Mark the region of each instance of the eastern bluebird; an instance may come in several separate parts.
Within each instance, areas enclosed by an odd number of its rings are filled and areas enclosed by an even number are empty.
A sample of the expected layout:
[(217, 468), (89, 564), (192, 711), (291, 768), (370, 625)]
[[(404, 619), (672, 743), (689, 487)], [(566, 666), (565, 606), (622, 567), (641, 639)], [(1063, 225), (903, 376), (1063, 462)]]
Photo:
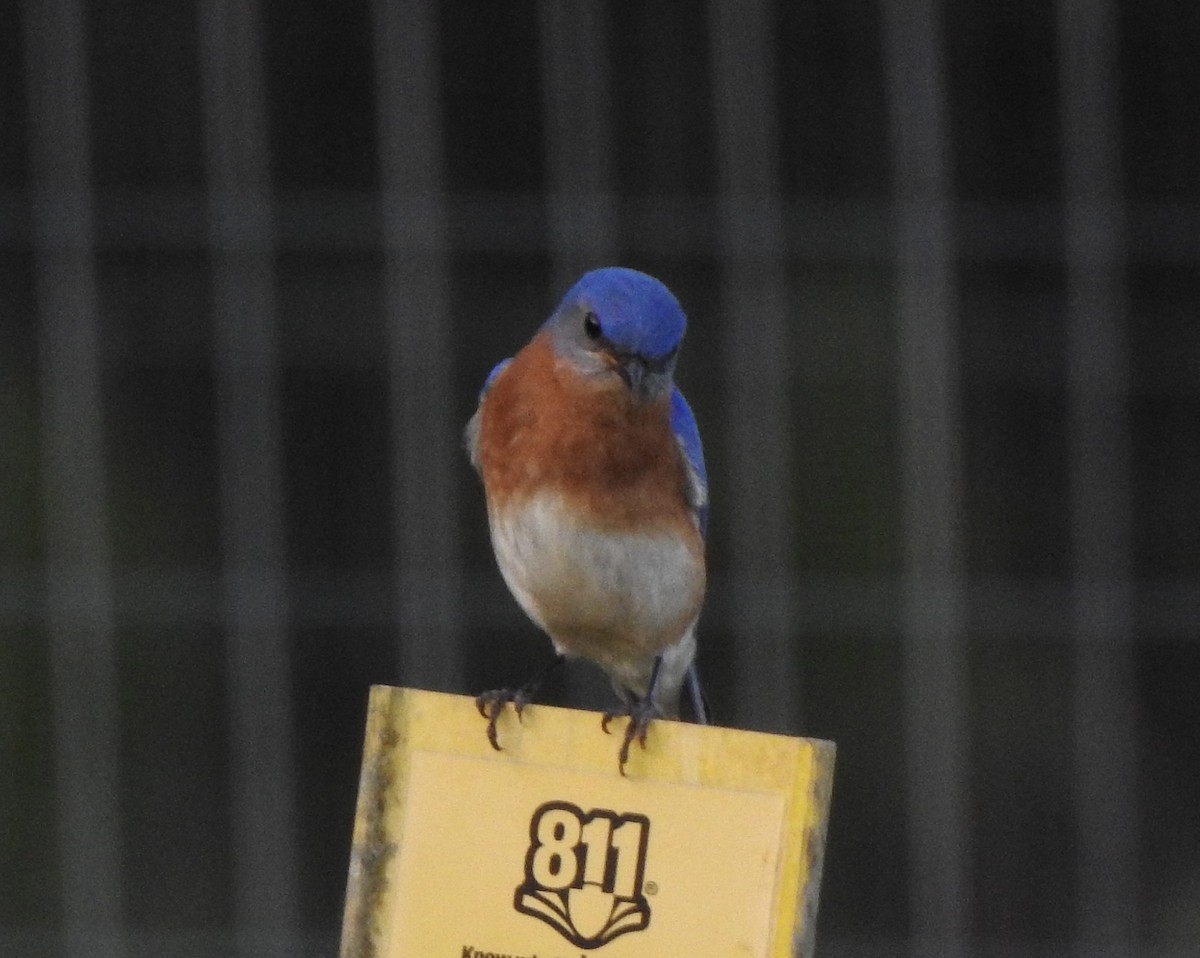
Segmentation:
[(495, 749), (497, 719), (509, 701), (519, 714), (547, 673), (567, 658), (583, 657), (599, 665), (609, 676), (623, 705), (604, 714), (603, 729), (619, 714), (630, 717), (618, 758), (622, 773), (634, 738), (644, 746), (648, 726), (655, 716), (677, 717), (682, 684), (687, 680), (696, 720), (708, 721), (694, 666), (696, 625), (706, 586), (704, 542), (707, 511), (707, 481), (697, 424), (672, 375), (687, 321), (677, 300), (660, 281), (632, 269), (612, 267), (587, 272), (573, 287), (529, 343), (490, 372), (466, 431), (467, 450), (484, 483), (491, 540), (502, 576), (523, 610), (550, 638), (558, 655), (547, 669), (519, 688), (487, 691), (476, 699)]

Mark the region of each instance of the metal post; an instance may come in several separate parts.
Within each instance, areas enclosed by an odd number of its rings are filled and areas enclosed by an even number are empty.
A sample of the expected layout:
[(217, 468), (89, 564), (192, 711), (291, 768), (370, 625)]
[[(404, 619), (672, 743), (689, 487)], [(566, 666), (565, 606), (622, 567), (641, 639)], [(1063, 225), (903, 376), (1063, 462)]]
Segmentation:
[(213, 253), (213, 309), (218, 435), (220, 458), (223, 618), (226, 630), (232, 766), (235, 944), (238, 955), (283, 957), (297, 954), (300, 938), (296, 798), (289, 658), (282, 466), (282, 414), (280, 408), (280, 365), (275, 313), (273, 208), (270, 191), (262, 37), (258, 5), (237, 0), (209, 0), (198, 7), (209, 190), (209, 235)]
[(946, 100), (936, 10), (931, 0), (891, 0), (884, 4), (884, 44), (890, 128), (895, 167), (896, 304), (905, 555), (902, 618), (905, 646), (905, 712), (913, 954), (951, 957), (966, 954), (970, 907), (967, 823), (967, 751), (964, 628), (966, 600), (962, 551), (961, 405), (958, 371), (952, 201), (947, 145)]
[(751, 727), (794, 728), (801, 714), (797, 684), (796, 584), (791, 575), (795, 530), (787, 515), (793, 480), (789, 473), (792, 439), (788, 398), (789, 344), (787, 293), (784, 270), (784, 226), (780, 200), (770, 4), (715, 0), (709, 6), (720, 194), (718, 200), (720, 231), (722, 344), (730, 384), (726, 391), (724, 460), (730, 472), (729, 499), (720, 505), (728, 515), (732, 577), (731, 619), (739, 647), (756, 650), (737, 659), (736, 700), (743, 713), (737, 719)]
[(122, 954), (117, 679), (115, 657), (112, 567), (106, 497), (101, 339), (96, 275), (89, 105), (83, 4), (76, 0), (32, 0), (24, 12), (30, 126), (37, 293), (40, 321), (41, 445), (46, 507), (45, 552), (46, 620), (51, 649), (58, 832), (66, 955), (70, 958), (117, 958)]
[(1075, 805), (1079, 831), (1077, 946), (1079, 955), (1130, 955), (1136, 943), (1137, 855), (1136, 804), (1136, 719), (1133, 692), (1130, 440), (1128, 361), (1125, 337), (1124, 220), (1119, 184), (1119, 133), (1115, 83), (1117, 11), (1111, 0), (1060, 0), (1058, 13), (1061, 108), (1063, 139), (1067, 281), (1067, 353), (1070, 430), (1070, 508), (1073, 569), (1071, 626), (1075, 644), (1074, 699)]

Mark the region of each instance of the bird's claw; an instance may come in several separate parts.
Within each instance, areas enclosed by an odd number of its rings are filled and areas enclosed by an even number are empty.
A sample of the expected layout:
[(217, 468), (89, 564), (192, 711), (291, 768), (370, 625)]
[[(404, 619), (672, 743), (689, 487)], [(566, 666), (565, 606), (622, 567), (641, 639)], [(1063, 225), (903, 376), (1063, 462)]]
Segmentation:
[(524, 688), (512, 689), (503, 688), (482, 692), (474, 699), (477, 709), (482, 717), (488, 720), (487, 731), (487, 738), (492, 747), (498, 751), (502, 750), (497, 738), (497, 722), (507, 704), (512, 703), (517, 719), (521, 721), (523, 711), (530, 700), (530, 695)]
[(601, 728), (607, 734), (611, 734), (609, 726), (614, 719), (623, 716), (629, 718), (622, 740), (621, 746), (618, 754), (619, 770), (622, 776), (626, 775), (625, 767), (628, 761), (631, 745), (635, 740), (645, 749), (649, 726), (654, 718), (659, 717), (659, 713), (651, 698), (648, 697), (608, 710), (602, 715)]

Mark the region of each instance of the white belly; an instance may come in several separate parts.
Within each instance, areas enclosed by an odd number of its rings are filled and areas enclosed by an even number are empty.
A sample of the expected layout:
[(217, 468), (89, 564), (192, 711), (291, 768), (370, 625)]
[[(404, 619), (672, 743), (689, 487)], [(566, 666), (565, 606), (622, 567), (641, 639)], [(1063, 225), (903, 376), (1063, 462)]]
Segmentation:
[(581, 523), (565, 509), (560, 496), (549, 494), (534, 497), (523, 506), (491, 518), (491, 535), (498, 563), (506, 582), (526, 613), (549, 634), (559, 652), (591, 658), (636, 692), (656, 656), (683, 642), (687, 647), (683, 669), (691, 659), (691, 628), (698, 614), (704, 587), (703, 558), (694, 552), (685, 538), (665, 533), (649, 535), (601, 531)]

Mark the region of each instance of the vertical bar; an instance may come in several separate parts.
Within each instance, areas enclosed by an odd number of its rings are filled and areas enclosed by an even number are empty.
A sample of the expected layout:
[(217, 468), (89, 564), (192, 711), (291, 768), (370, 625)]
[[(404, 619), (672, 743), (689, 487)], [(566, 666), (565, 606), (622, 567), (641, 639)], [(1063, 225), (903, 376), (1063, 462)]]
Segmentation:
[(41, 454), (45, 491), (45, 592), (47, 628), (51, 647), (58, 835), (66, 955), (72, 958), (116, 958), (122, 953), (118, 721), (111, 555), (106, 504), (102, 372), (95, 263), (94, 202), (91, 178), (91, 140), (83, 5), (77, 0), (30, 0), (24, 16), (29, 105), (37, 293), (40, 317)]
[(1074, 697), (1075, 806), (1079, 831), (1077, 952), (1082, 955), (1125, 955), (1134, 950), (1136, 931), (1136, 719), (1132, 684), (1132, 629), (1130, 447), (1128, 360), (1125, 338), (1124, 229), (1119, 183), (1119, 126), (1114, 74), (1116, 68), (1115, 5), (1111, 0), (1059, 0), (1058, 9), (1068, 294), (1067, 307), (1068, 397), (1070, 420), (1070, 510), (1073, 560), (1072, 625), (1075, 646)]
[(442, 150), (441, 99), (437, 74), (437, 6), (429, 0), (373, 0), (385, 265), (385, 316), (389, 349), (395, 546), (397, 570), (400, 676), (405, 684), (434, 688), (459, 687), (462, 676), (464, 630), (460, 607), (462, 570), (456, 525), (458, 474), (464, 468), (459, 438), (463, 424), (452, 419), (456, 405), (451, 326), (449, 245)]
[[(612, 168), (613, 142), (610, 118), (609, 53), (605, 5), (595, 0), (563, 3), (558, 0), (541, 0), (539, 17), (548, 179), (547, 201), (553, 278), (551, 300), (563, 293), (586, 270), (613, 263), (619, 254), (616, 202)], [(568, 702), (584, 702), (589, 675), (585, 670), (567, 669), (560, 673)]]
[(906, 650), (905, 711), (913, 953), (952, 956), (966, 954), (970, 904), (968, 850), (966, 688), (964, 639), (965, 587), (960, 529), (963, 511), (961, 464), (962, 423), (955, 318), (956, 304), (946, 101), (936, 8), (931, 0), (889, 0), (884, 5), (883, 31), (890, 131), (895, 164), (895, 209), (899, 400), (905, 552), (902, 619)]
[(300, 942), (295, 768), (287, 638), (287, 600), (283, 504), (279, 356), (275, 313), (273, 212), (270, 193), (262, 34), (257, 3), (240, 0), (203, 0), (198, 10), (209, 192), (209, 235), (213, 256), (213, 311), (221, 496), (221, 537), (223, 557), (223, 618), (226, 627), (233, 769), (235, 947), (239, 955), (284, 957), (297, 954)]
[(787, 393), (789, 364), (783, 221), (781, 208), (771, 5), (763, 0), (712, 0), (709, 9), (718, 164), (723, 348), (728, 377), (724, 447), (731, 474), (729, 500), (720, 507), (728, 512), (733, 576), (732, 611), (739, 647), (754, 650), (737, 658), (736, 689), (741, 721), (754, 726), (793, 728), (799, 716), (796, 671), (796, 604), (791, 570), (795, 530), (789, 519), (791, 441)]
[(37, 299), (41, 317), (42, 468), (46, 492), (46, 601), (54, 702), (55, 792), (58, 803), (58, 840), (67, 956), (113, 958), (122, 953), (118, 732), (112, 562), (106, 506), (102, 372), (96, 284), (94, 206), (91, 183), (91, 138), (83, 6), (73, 0), (31, 1), (24, 14), (34, 198)]
[(605, 5), (595, 0), (566, 4), (552, 0), (540, 0), (541, 46), (549, 181), (548, 200), (555, 290), (564, 291), (583, 271), (612, 262), (618, 252), (617, 219), (612, 167), (613, 141), (610, 119), (609, 58)]

